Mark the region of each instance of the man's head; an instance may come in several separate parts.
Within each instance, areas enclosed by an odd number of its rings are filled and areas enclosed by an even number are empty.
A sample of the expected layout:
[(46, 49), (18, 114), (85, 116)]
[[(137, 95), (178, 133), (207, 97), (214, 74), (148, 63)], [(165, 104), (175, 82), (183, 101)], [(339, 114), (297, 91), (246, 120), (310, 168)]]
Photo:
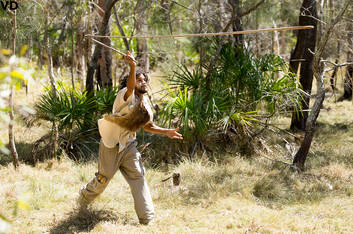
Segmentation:
[(141, 73), (137, 75), (136, 74), (136, 79), (135, 90), (139, 92), (141, 94), (143, 94), (147, 92), (147, 90), (148, 78), (146, 74), (142, 73)]
[[(147, 91), (147, 85), (149, 81), (149, 77), (141, 67), (136, 67), (136, 79), (135, 90), (142, 94), (146, 93)], [(127, 80), (129, 76), (130, 75), (125, 75), (120, 81), (119, 89), (125, 88), (127, 84)]]

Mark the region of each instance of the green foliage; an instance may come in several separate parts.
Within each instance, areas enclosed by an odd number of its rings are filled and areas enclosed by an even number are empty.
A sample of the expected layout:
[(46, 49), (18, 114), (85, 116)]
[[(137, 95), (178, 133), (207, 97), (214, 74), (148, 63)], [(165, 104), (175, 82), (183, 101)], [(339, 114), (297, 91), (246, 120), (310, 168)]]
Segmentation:
[(111, 90), (112, 89), (101, 89), (97, 91), (95, 99), (97, 107), (96, 105), (96, 108), (97, 114), (99, 117), (103, 115), (105, 113), (111, 112), (116, 96), (117, 92), (118, 94), (118, 89), (119, 88), (115, 87)]
[[(85, 92), (82, 92), (71, 89), (68, 90), (66, 89), (59, 90), (56, 96), (49, 88), (40, 98), (35, 107), (37, 113), (37, 117), (40, 119), (51, 121), (51, 122), (58, 121), (60, 130), (62, 129), (69, 130), (73, 128), (73, 127), (77, 127), (82, 130), (88, 127), (87, 122), (84, 118), (91, 120), (93, 119), (93, 112), (96, 108), (94, 99), (87, 97)], [(93, 125), (89, 123), (89, 127)]]
[(74, 158), (85, 158), (87, 150), (90, 154), (92, 152), (89, 145), (97, 143), (95, 138), (91, 137), (96, 133), (97, 127), (97, 121), (103, 114), (111, 111), (117, 93), (117, 89), (110, 90), (110, 89), (101, 90), (97, 92), (96, 97), (88, 97), (85, 92), (78, 91), (68, 87), (61, 83), (56, 95), (55, 96), (51, 89), (47, 88), (45, 93), (41, 95), (38, 101), (35, 105), (36, 115), (36, 119), (40, 121), (40, 119), (58, 123), (58, 128), (60, 132), (60, 141), (59, 143), (66, 152)]
[(175, 124), (183, 127), (185, 139), (190, 140), (200, 140), (210, 129), (226, 129), (231, 126), (236, 129), (239, 127), (246, 131), (261, 118), (272, 116), (289, 108), (296, 108), (300, 105), (301, 95), (301, 91), (299, 83), (295, 76), (289, 72), (288, 66), (279, 56), (271, 54), (262, 55), (257, 57), (250, 51), (241, 47), (235, 48), (231, 43), (227, 43), (222, 47), (220, 58), (210, 77), (207, 78), (203, 68), (197, 67), (191, 71), (185, 66), (180, 66), (169, 79), (170, 87), (167, 87), (170, 97), (163, 109), (162, 116), (163, 122), (171, 125), (175, 119)]
[(60, 83), (56, 96), (49, 87), (46, 88), (46, 92), (40, 97), (38, 102), (35, 105), (35, 109), (37, 113), (37, 118), (53, 122), (54, 121), (58, 121), (59, 125), (59, 129), (69, 130), (75, 128), (83, 131), (96, 126), (96, 120), (103, 114), (111, 111), (117, 92), (116, 87), (113, 90), (107, 89), (98, 90), (95, 97), (88, 97), (85, 92), (78, 91), (68, 87)]
[(197, 137), (201, 137), (205, 132), (208, 128), (206, 120), (201, 116), (205, 115), (202, 103), (203, 101), (202, 96), (198, 95), (189, 95), (187, 87), (183, 91), (179, 88), (178, 92), (174, 92), (171, 88), (169, 90), (171, 97), (168, 103), (164, 108), (162, 112), (165, 124), (167, 120), (170, 125), (175, 116), (178, 116), (176, 124), (179, 126), (183, 126), (184, 130), (183, 131), (186, 138), (191, 138), (193, 135)]

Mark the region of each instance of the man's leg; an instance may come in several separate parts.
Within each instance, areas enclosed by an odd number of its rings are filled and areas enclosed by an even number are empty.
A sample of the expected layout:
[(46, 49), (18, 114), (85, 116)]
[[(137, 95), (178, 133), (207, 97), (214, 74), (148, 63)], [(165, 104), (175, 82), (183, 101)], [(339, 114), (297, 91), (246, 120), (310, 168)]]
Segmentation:
[(135, 209), (137, 215), (141, 224), (147, 224), (153, 220), (154, 214), (154, 209), (153, 205), (152, 200), (148, 186), (144, 177), (144, 173), (145, 174), (141, 159), (141, 155), (136, 148), (136, 143), (132, 143), (128, 148), (123, 151), (122, 160), (120, 168), (121, 172), (129, 184), (134, 201)]
[(85, 186), (80, 190), (80, 197), (79, 199), (82, 206), (87, 205), (93, 201), (97, 196), (103, 192), (114, 175), (119, 167), (121, 157), (118, 154), (118, 147), (108, 148), (104, 145), (102, 140), (101, 140), (99, 148), (98, 168), (98, 172), (97, 172), (95, 177)]

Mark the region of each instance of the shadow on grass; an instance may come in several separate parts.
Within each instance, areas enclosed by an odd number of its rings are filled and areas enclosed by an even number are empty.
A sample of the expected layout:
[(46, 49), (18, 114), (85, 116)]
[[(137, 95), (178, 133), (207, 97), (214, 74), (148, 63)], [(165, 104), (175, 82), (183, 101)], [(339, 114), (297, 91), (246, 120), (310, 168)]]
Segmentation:
[[(19, 160), (20, 162), (32, 165), (34, 165), (34, 163), (32, 153), (32, 144), (20, 142), (16, 142), (16, 148), (18, 155)], [(6, 166), (7, 165), (10, 163), (12, 163), (12, 158), (11, 154), (7, 155), (3, 153), (0, 153), (0, 165)], [(9, 149), (9, 144), (5, 145), (6, 148)]]
[(353, 130), (352, 128), (353, 122), (341, 123), (333, 123), (331, 124), (318, 121), (316, 125), (318, 130), (316, 133), (318, 136), (322, 135), (326, 136), (331, 134), (334, 135), (338, 133), (347, 133), (347, 131), (351, 130), (351, 131)]
[[(16, 142), (16, 149), (18, 154), (19, 164), (23, 163), (28, 165), (35, 166), (39, 162), (43, 162), (47, 160), (52, 160), (51, 151), (51, 145), (42, 147), (42, 149), (34, 156), (32, 152), (33, 148), (33, 143), (20, 142)], [(90, 144), (88, 148), (88, 146), (81, 147), (80, 149), (78, 147), (74, 148), (69, 152), (68, 157), (74, 161), (82, 163), (93, 161), (98, 157), (98, 144)], [(0, 153), (0, 165), (5, 166), (9, 165), (13, 161), (11, 153), (7, 155), (1, 152)], [(57, 158), (59, 159), (63, 156), (62, 149), (58, 149)], [(75, 156), (76, 151), (80, 153), (80, 157)], [(4, 146), (9, 150), (9, 146), (8, 144)], [(87, 149), (91, 150), (89, 153)], [(84, 148), (83, 151), (81, 148)]]
[(101, 222), (111, 222), (116, 223), (116, 222), (120, 223), (124, 225), (129, 224), (133, 224), (134, 222), (132, 218), (122, 214), (118, 214), (114, 211), (104, 209), (106, 210), (88, 210), (87, 212), (81, 213), (77, 211), (73, 211), (69, 213), (69, 217), (61, 221), (48, 231), (52, 234), (67, 233), (88, 232), (93, 230), (96, 225)]
[(260, 200), (262, 204), (270, 208), (277, 207), (299, 203), (301, 204), (318, 202), (333, 194), (343, 194), (350, 196), (351, 191), (350, 189), (351, 185), (350, 182), (343, 179), (339, 179), (333, 176), (325, 175), (317, 173), (305, 172), (299, 174), (288, 169), (286, 170), (268, 173), (267, 175), (256, 181), (254, 185), (253, 184), (252, 194)]

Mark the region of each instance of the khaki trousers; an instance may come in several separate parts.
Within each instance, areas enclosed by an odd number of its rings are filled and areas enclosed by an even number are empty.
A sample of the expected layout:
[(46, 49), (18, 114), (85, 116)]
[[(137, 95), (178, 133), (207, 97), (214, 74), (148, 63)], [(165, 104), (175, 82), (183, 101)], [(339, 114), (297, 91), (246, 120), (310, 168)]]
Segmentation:
[(119, 153), (119, 147), (109, 148), (106, 147), (101, 139), (99, 148), (98, 169), (98, 173), (96, 173), (96, 177), (91, 180), (86, 186), (81, 189), (81, 195), (86, 202), (89, 203), (93, 201), (98, 195), (102, 193), (119, 168), (129, 185), (134, 201), (134, 205), (136, 213), (139, 219), (140, 223), (145, 224), (149, 223), (154, 218), (154, 209), (149, 189), (144, 177), (145, 171), (141, 159), (141, 155), (136, 148), (137, 143), (136, 141), (128, 145), (124, 150)]

